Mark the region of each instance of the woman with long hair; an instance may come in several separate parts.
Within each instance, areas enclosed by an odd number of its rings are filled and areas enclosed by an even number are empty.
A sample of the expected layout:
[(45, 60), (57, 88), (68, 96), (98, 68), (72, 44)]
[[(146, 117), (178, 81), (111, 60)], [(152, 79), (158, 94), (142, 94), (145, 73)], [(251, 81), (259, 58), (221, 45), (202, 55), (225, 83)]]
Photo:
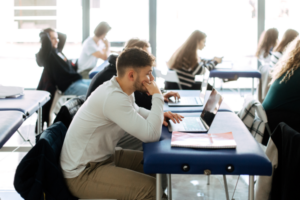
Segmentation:
[(267, 64), (271, 63), (270, 62), (271, 53), (274, 47), (276, 46), (278, 38), (278, 31), (276, 28), (272, 28), (265, 31), (261, 34), (261, 35), (256, 53), (256, 57), (258, 58), (262, 65)]
[[(222, 58), (215, 57), (213, 60), (208, 60), (202, 59), (198, 57), (197, 50), (201, 50), (205, 47), (206, 39), (206, 34), (198, 30), (195, 30), (184, 43), (184, 44), (179, 47), (175, 52), (167, 63), (169, 68), (176, 71), (180, 82), (179, 83), (183, 89), (199, 90), (202, 83), (195, 83), (195, 76), (201, 74), (205, 72), (204, 68), (207, 68), (210, 72), (210, 70), (214, 69), (217, 64), (222, 62)], [(165, 89), (178, 89), (177, 84), (173, 84), (166, 81)]]
[(292, 29), (288, 29), (284, 34), (282, 39), (279, 43), (274, 49), (271, 56), (271, 61), (273, 66), (275, 66), (278, 61), (282, 56), (282, 55), (289, 43), (295, 39), (299, 34), (298, 32)]
[[(272, 74), (271, 85), (266, 97), (262, 104), (267, 114), (269, 126), (272, 132), (280, 122), (284, 122), (294, 129), (300, 132), (300, 86), (300, 38), (299, 36), (293, 40), (286, 50), (282, 57), (279, 61)], [(268, 136), (264, 137), (263, 143), (266, 144), (268, 140)]]

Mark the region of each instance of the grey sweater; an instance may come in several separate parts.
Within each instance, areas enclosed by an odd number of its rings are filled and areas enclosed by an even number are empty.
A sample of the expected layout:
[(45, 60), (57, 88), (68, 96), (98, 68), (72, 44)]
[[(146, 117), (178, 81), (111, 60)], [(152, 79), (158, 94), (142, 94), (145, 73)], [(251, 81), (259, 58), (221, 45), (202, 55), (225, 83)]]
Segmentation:
[(126, 132), (144, 142), (154, 142), (160, 140), (163, 117), (163, 105), (164, 103), (162, 94), (154, 94), (152, 100), (152, 107), (150, 111), (139, 107), (135, 104), (134, 94), (128, 95), (122, 90), (115, 77), (104, 83), (96, 89), (82, 106), (76, 114), (68, 129), (61, 153), (60, 161), (63, 172), (65, 178), (73, 178), (78, 176), (84, 169), (89, 162), (100, 162), (109, 158), (114, 152), (117, 143), (124, 134)]

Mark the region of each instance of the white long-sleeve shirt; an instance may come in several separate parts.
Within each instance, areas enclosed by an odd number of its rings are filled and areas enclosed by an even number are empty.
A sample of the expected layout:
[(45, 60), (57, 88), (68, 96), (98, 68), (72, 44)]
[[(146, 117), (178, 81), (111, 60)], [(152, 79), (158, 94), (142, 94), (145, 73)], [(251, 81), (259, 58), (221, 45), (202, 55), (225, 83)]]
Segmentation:
[(65, 178), (73, 178), (78, 176), (84, 169), (89, 162), (100, 162), (106, 160), (114, 153), (116, 145), (119, 140), (126, 132), (134, 136), (144, 142), (153, 142), (158, 141), (161, 135), (161, 131), (163, 119), (163, 98), (161, 94), (154, 94), (152, 100), (152, 107), (150, 111), (139, 107), (135, 104), (134, 94), (128, 95), (122, 90), (115, 77), (104, 83), (95, 90), (78, 111), (71, 123), (66, 135), (61, 154), (60, 161), (63, 172)]

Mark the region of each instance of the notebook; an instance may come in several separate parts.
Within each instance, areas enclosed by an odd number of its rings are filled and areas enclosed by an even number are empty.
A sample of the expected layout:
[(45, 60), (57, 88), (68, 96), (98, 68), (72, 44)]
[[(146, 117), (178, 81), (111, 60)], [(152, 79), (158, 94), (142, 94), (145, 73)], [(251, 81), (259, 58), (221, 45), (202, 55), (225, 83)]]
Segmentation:
[(180, 132), (174, 131), (172, 134), (171, 147), (181, 147), (194, 148), (215, 149), (235, 149), (236, 147), (236, 143), (233, 136), (232, 132), (221, 133), (213, 134), (215, 133), (203, 134), (197, 134)]

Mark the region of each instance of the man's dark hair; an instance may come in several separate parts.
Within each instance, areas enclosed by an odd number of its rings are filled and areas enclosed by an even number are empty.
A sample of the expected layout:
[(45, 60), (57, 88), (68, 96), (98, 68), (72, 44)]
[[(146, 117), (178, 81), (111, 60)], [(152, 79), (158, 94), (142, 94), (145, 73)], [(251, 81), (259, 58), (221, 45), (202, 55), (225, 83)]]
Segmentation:
[(51, 28), (47, 28), (42, 31), (49, 34), (51, 33), (49, 32), (55, 32), (55, 30)]
[(119, 77), (123, 77), (127, 68), (131, 67), (137, 70), (144, 67), (151, 66), (152, 66), (154, 61), (154, 57), (145, 51), (139, 48), (135, 48), (137, 47), (133, 48), (125, 49), (118, 57), (116, 63), (117, 69), (117, 73)]
[(107, 22), (102, 22), (98, 24), (94, 31), (95, 36), (100, 37), (102, 35), (107, 33), (111, 28), (108, 24)]

